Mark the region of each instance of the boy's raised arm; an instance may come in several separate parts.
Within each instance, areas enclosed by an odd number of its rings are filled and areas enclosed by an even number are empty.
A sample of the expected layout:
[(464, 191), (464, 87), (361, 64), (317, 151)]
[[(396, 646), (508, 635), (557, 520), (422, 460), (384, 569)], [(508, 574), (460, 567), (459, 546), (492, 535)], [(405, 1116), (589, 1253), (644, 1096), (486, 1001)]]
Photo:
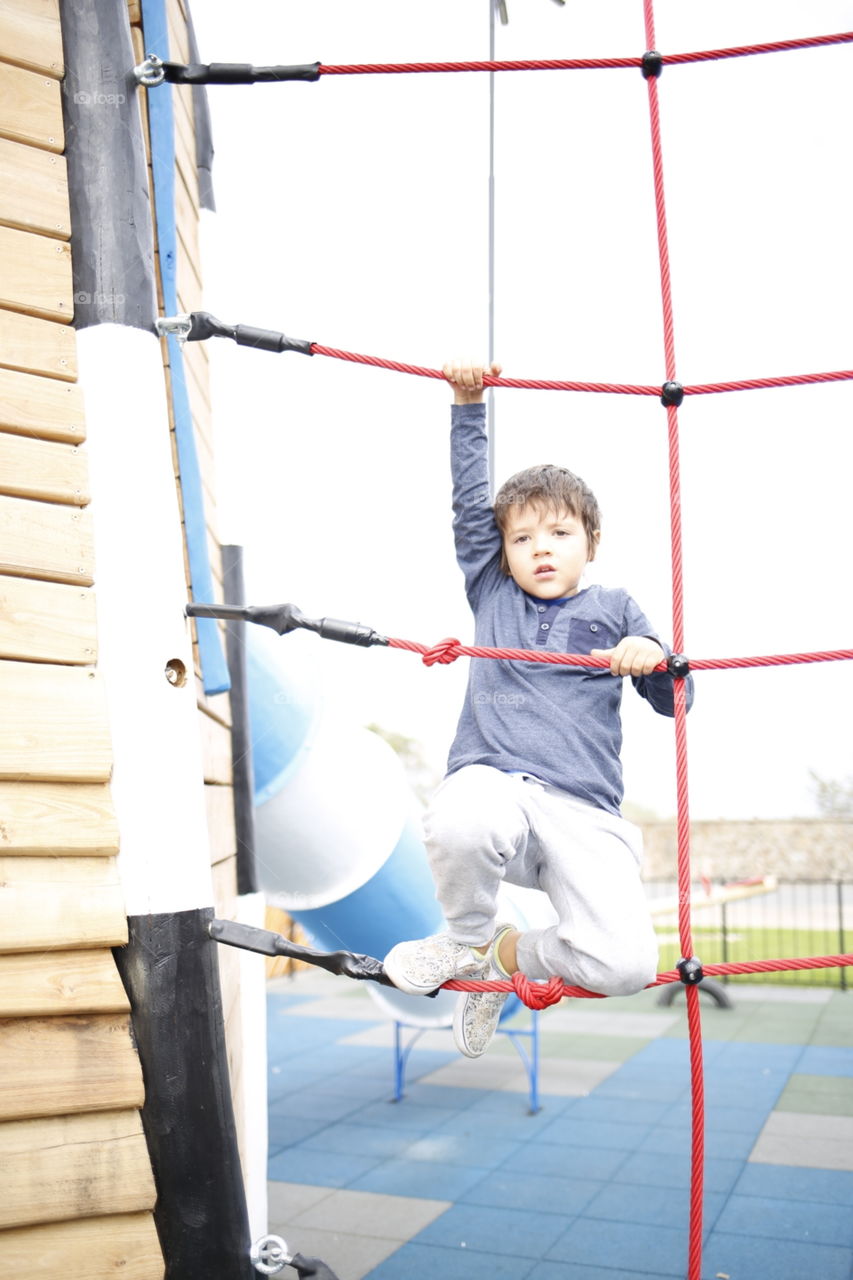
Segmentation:
[[(500, 576), (501, 538), (495, 523), (491, 502), (485, 410), (482, 403), (484, 366), (458, 360), (444, 364), (443, 371), (454, 392), (451, 438), (451, 467), (453, 487), (453, 524), (457, 561), (464, 574), (466, 593), (473, 608), (490, 575)], [(490, 371), (497, 376), (501, 367), (493, 363)]]

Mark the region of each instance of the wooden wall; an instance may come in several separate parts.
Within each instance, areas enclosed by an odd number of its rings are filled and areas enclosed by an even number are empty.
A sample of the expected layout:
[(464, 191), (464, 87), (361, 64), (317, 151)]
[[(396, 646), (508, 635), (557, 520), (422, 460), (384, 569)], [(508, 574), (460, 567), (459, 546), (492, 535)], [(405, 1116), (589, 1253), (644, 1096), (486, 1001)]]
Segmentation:
[(69, 213), (60, 89), (63, 59), (57, 0), (0, 0), (0, 700), (4, 708), (0, 763), (0, 1154), (4, 1191), (0, 1208), (0, 1277), (7, 1280), (38, 1269), (74, 1280), (99, 1280), (120, 1271), (127, 1280), (161, 1280), (163, 1263), (151, 1212), (156, 1194), (139, 1114), (144, 1092), (139, 1061), (131, 1039), (128, 1002), (109, 949), (126, 941), (126, 915), (116, 867), (118, 836), (109, 790), (111, 750), (105, 706), (97, 668), (93, 556), (84, 408), (76, 381)]
[[(127, 939), (125, 909), (116, 866), (118, 832), (110, 797), (111, 745), (98, 669), (93, 552), (84, 404), (77, 383), (68, 198), (60, 88), (63, 59), (58, 0), (0, 0), (0, 699), (5, 710), (0, 761), (0, 1159), (4, 1186), (0, 1215), (0, 1280), (39, 1270), (71, 1280), (102, 1280), (120, 1270), (126, 1280), (162, 1280), (163, 1261), (152, 1218), (155, 1190), (139, 1116), (144, 1084), (130, 1032), (129, 1005), (109, 950)], [(205, 698), (196, 662), (197, 696), (216, 914), (233, 917), (236, 910), (236, 871), (228, 697)], [(175, 98), (179, 306), (184, 312), (201, 307), (199, 212), (191, 90), (177, 88)], [(183, 348), (205, 496), (215, 595), (222, 599), (222, 568), (215, 523), (215, 491), (208, 358), (202, 343)], [(240, 1081), (238, 952), (219, 948), (232, 1082)], [(179, 0), (167, 0), (172, 58), (188, 60), (186, 13)], [(144, 57), (138, 0), (128, 2), (137, 59)], [(170, 374), (164, 342), (164, 377)]]

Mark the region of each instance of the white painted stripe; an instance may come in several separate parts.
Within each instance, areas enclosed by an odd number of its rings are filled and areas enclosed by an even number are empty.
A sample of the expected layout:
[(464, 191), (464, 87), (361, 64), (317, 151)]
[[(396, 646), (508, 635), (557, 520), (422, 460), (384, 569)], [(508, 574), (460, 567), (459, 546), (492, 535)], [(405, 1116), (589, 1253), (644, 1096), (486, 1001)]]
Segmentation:
[[(201, 748), (189, 626), (183, 612), (187, 597), (180, 518), (173, 467), (160, 343), (153, 334), (124, 326), (100, 325), (78, 332), (79, 368), (85, 403), (95, 545), (99, 670), (105, 685), (114, 756), (112, 791), (120, 832), (119, 866), (129, 915), (176, 912), (212, 904), (209, 848), (204, 800)], [(170, 683), (165, 673), (170, 662), (182, 664), (187, 678), (182, 688)]]

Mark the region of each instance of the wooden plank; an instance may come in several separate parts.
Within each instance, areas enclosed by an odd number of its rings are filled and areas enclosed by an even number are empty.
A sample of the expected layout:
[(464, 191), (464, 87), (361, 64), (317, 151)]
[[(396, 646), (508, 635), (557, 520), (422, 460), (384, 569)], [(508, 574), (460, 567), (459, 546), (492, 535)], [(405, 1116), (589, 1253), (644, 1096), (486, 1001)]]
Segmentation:
[(47, 948), (83, 950), (127, 944), (127, 923), (123, 895), (114, 859), (77, 857), (4, 857), (0, 858), (0, 917), (4, 921), (0, 937), (0, 952), (8, 953), (43, 950)]
[(53, 441), (42, 441), (14, 434), (0, 432), (0, 493), (12, 496), (31, 498), (42, 501), (84, 506), (91, 501), (87, 457), (77, 446)]
[(111, 951), (107, 949), (62, 952), (26, 953), (0, 955), (0, 1018), (60, 1017), (73, 1015), (126, 1012), (130, 1010), (129, 1000), (123, 986)]
[[(90, 866), (84, 866), (82, 876), (95, 875), (99, 859), (117, 854), (119, 843), (118, 827), (108, 785), (96, 785), (13, 781), (0, 783), (0, 853), (7, 855), (38, 856), (43, 854), (82, 856)], [(117, 883), (117, 876), (113, 868), (110, 883)], [(71, 865), (64, 869), (70, 877)]]
[(141, 0), (128, 0), (128, 17), (129, 21), (132, 26), (140, 26), (142, 21), (141, 4)]
[(0, 368), (0, 426), (3, 430), (35, 438), (80, 444), (85, 438), (85, 414), (81, 388), (74, 383), (62, 382), (54, 378), (33, 375)]
[(0, 575), (0, 658), (63, 664), (90, 665), (95, 662), (97, 653), (96, 605), (93, 589)]
[(64, 157), (29, 146), (0, 138), (0, 222), (62, 239), (68, 239), (70, 235), (70, 214), (66, 162)]
[(7, 1230), (0, 1235), (0, 1280), (19, 1280), (33, 1270), (33, 1259), (38, 1259), (38, 1268), (43, 1277), (61, 1276), (63, 1280), (115, 1280), (119, 1274), (122, 1280), (164, 1280), (164, 1265), (153, 1216), (146, 1212), (75, 1220)]
[(63, 74), (64, 64), (58, 0), (0, 0), (0, 49), (5, 60), (59, 79)]
[(0, 573), (89, 586), (93, 583), (94, 559), (92, 521), (89, 509), (40, 502), (0, 495)]
[(0, 1166), (4, 1171), (4, 1194), (0, 1201), (0, 1227), (22, 1226), (44, 1222), (152, 1210), (156, 1194), (147, 1148), (138, 1112), (134, 1110), (12, 1121), (0, 1125)]
[(175, 0), (166, 0), (166, 11), (169, 39), (170, 57), (174, 60), (186, 63), (190, 62), (186, 21), (180, 7)]
[(50, 320), (70, 322), (73, 316), (73, 293), (70, 244), (55, 238), (0, 225), (0, 306)]
[(87, 1016), (7, 1019), (4, 1023), (0, 1046), (0, 1121), (140, 1107), (144, 1100), (141, 1065), (131, 1038), (130, 1018), (126, 1013)]
[(230, 731), (203, 711), (199, 711), (198, 718), (201, 738), (205, 782), (230, 786), (232, 782), (231, 736)]
[(179, 309), (182, 313), (186, 314), (203, 309), (203, 292), (195, 272), (189, 263), (179, 240), (178, 247), (176, 270), (176, 284)]
[(235, 826), (233, 789), (227, 786), (217, 785), (207, 785), (204, 789), (212, 864), (216, 864), (236, 855), (237, 843)]
[(230, 919), (235, 919), (237, 910), (237, 889), (236, 858), (231, 858), (216, 864), (212, 869), (212, 880), (214, 907), (217, 918)]
[(76, 332), (70, 327), (12, 311), (0, 309), (0, 367), (70, 381), (77, 381)]
[(0, 136), (62, 154), (65, 146), (60, 87), (56, 80), (46, 78), (43, 73), (36, 73), (0, 61)]
[(193, 385), (190, 392), (193, 409), (197, 411), (200, 407), (194, 393), (198, 392), (207, 410), (211, 408), (212, 401), (210, 381), (210, 361), (204, 343), (187, 343), (183, 350), (184, 365), (188, 373), (188, 381)]
[(0, 703), (3, 707), (4, 730), (0, 740), (0, 779), (25, 780), (96, 782), (109, 780), (112, 762), (111, 742), (101, 678), (90, 668), (3, 660), (0, 664)]

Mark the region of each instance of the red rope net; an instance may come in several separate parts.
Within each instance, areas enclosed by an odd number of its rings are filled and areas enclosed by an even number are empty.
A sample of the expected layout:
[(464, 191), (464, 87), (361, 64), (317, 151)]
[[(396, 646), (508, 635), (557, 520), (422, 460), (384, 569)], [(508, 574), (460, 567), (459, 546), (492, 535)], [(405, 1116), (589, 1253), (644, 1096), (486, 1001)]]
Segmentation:
[[(687, 1280), (700, 1280), (702, 1253), (704, 1138), (704, 1088), (701, 1017), (697, 976), (763, 973), (853, 965), (853, 954), (709, 965), (691, 978), (677, 970), (659, 974), (652, 987), (681, 980), (685, 983), (692, 1091), (691, 1199)], [(677, 831), (678, 929), (682, 957), (693, 957), (691, 916), (690, 833), (685, 684), (682, 678), (673, 680), (677, 784)], [(661, 309), (667, 383), (678, 383), (657, 81), (655, 70), (648, 69), (647, 79), (661, 290)], [(641, 58), (614, 58), (519, 62), (439, 63), (321, 67), (321, 74), (538, 70), (641, 67)], [(678, 407), (666, 402), (668, 440), (674, 648), (680, 654), (684, 647), (683, 580)], [(554, 663), (579, 666), (608, 666), (607, 660), (580, 655), (466, 646), (451, 638), (431, 647), (393, 637), (387, 642), (392, 647), (420, 653), (428, 665), (451, 662), (460, 656)], [(455, 991), (514, 990), (529, 1007), (541, 1009), (565, 997), (603, 998), (556, 978), (537, 984), (516, 973), (510, 982), (449, 982), (446, 987)], [(840, 34), (664, 57), (664, 64), (694, 62), (852, 42), (853, 31)], [(839, 650), (742, 658), (690, 660), (689, 670), (727, 669), (852, 659), (853, 650)], [(488, 386), (660, 396), (659, 386), (495, 378), (488, 376), (483, 380)], [(692, 395), (853, 379), (853, 370), (706, 384), (683, 388), (684, 394)], [(312, 344), (312, 353), (431, 378), (443, 378), (442, 372)], [(655, 50), (654, 0), (643, 0), (646, 49)]]

